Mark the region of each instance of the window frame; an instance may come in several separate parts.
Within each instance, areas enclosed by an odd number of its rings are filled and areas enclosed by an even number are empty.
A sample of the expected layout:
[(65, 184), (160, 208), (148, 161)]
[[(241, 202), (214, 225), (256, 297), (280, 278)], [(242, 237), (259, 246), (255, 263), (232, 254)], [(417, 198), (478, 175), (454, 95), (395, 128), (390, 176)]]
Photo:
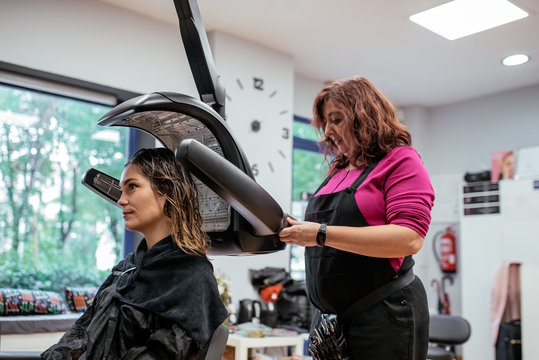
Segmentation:
[[(324, 155), (325, 151), (319, 144), (316, 140), (307, 139), (294, 135), (293, 138), (293, 154), (295, 150), (300, 150), (319, 154)], [(305, 273), (303, 270), (303, 276), (298, 276), (294, 274), (292, 270), (293, 266), (292, 265), (295, 257), (291, 248), (289, 262), (289, 266), (292, 277), (296, 280), (303, 280), (305, 277)], [(311, 124), (311, 120), (294, 114), (293, 121), (294, 123)], [(294, 187), (294, 179), (292, 180), (292, 186)], [(296, 193), (295, 192), (293, 187), (292, 194)], [(293, 197), (292, 202), (297, 201)], [(293, 172), (293, 177), (296, 175)], [(293, 156), (294, 159), (294, 153)]]
[[(33, 91), (39, 91), (79, 100), (88, 101), (113, 107), (125, 101), (142, 94), (130, 91), (112, 87), (49, 72), (34, 69), (15, 64), (0, 61), (0, 83)], [(126, 151), (127, 157), (136, 152), (141, 146), (141, 144), (148, 144), (151, 136), (131, 127), (128, 134), (128, 145)], [(123, 244), (123, 255), (124, 257), (134, 250), (134, 245), (136, 241), (136, 234), (125, 229)]]

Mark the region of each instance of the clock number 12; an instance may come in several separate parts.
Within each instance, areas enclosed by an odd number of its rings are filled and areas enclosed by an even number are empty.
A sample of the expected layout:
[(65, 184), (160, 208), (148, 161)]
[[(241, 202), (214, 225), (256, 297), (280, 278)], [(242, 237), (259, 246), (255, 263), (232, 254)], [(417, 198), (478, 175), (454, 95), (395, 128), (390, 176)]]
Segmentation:
[(253, 77), (253, 87), (257, 90), (262, 91), (264, 90), (263, 86), (264, 84), (264, 80), (261, 78)]

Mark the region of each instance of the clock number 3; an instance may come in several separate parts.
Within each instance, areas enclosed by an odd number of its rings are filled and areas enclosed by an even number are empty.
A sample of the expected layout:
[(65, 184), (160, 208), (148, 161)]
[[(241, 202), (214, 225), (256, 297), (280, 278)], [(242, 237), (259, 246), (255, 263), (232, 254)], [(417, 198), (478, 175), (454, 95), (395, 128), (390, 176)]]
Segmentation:
[(285, 139), (289, 139), (289, 130), (290, 132), (289, 128), (283, 127), (282, 130), (282, 138)]

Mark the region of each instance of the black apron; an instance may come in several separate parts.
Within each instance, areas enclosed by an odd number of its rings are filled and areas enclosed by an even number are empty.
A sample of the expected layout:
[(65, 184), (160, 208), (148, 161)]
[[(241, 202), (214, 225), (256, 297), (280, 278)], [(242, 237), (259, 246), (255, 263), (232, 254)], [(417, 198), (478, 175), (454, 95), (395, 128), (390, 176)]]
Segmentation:
[[(307, 291), (311, 302), (324, 313), (340, 314), (357, 301), (383, 285), (394, 279), (396, 275), (402, 275), (412, 268), (414, 262), (411, 256), (407, 256), (398, 272), (395, 272), (388, 259), (364, 256), (328, 247), (306, 247), (305, 252), (306, 276)], [(358, 227), (369, 226), (358, 207), (355, 197), (356, 190), (372, 171), (373, 167), (367, 167), (358, 177), (351, 186), (339, 192), (312, 197), (306, 209), (305, 220), (330, 225), (351, 226)], [(319, 188), (317, 192), (331, 179), (330, 175)]]
[[(380, 293), (397, 282), (396, 278), (404, 279), (414, 275), (411, 269), (415, 263), (411, 256), (406, 256), (399, 270), (396, 272), (387, 258), (377, 258), (360, 255), (327, 247), (314, 247), (305, 248), (306, 283), (308, 295), (311, 301), (320, 311), (315, 311), (313, 326), (320, 313), (338, 314), (341, 319), (350, 359), (363, 360), (425, 359), (428, 341), (428, 307), (425, 289), (417, 276), (404, 288), (399, 287), (367, 310), (359, 312), (353, 312), (353, 316), (346, 316), (364, 300), (373, 298), (373, 291)], [(357, 189), (372, 171), (373, 167), (368, 167), (359, 176), (350, 187), (335, 193), (316, 196), (310, 200), (306, 210), (305, 220), (332, 225), (361, 227), (369, 226), (357, 205), (355, 194)], [(330, 175), (319, 188), (316, 193), (331, 179)]]

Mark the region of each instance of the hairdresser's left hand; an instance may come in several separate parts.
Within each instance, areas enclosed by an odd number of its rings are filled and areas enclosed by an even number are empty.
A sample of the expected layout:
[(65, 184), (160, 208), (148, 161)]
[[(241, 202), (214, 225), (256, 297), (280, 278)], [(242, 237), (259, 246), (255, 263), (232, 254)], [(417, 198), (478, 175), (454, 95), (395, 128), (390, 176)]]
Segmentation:
[(312, 222), (302, 221), (298, 221), (294, 219), (289, 216), (287, 219), (288, 223), (290, 226), (283, 229), (279, 232), (280, 240), (287, 244), (291, 244), (303, 246), (305, 247), (316, 246), (316, 238), (318, 231), (320, 227), (320, 224)]

